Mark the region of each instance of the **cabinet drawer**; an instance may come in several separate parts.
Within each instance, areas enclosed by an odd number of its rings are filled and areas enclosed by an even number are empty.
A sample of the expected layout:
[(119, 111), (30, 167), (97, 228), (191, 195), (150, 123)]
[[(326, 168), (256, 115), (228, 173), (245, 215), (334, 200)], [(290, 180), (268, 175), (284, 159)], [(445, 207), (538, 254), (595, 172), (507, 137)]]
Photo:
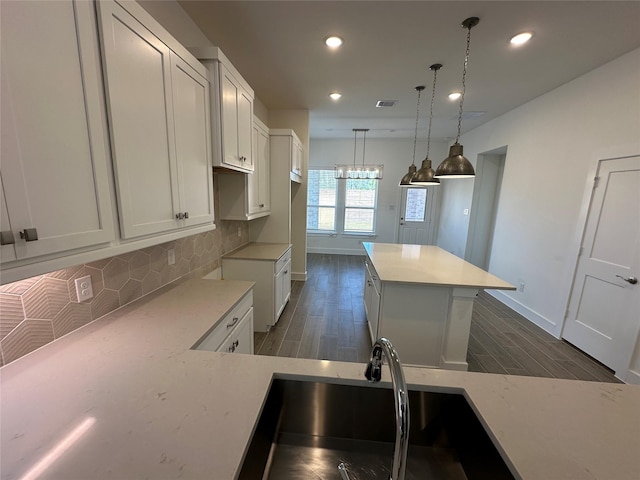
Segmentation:
[(274, 273), (278, 274), (282, 269), (291, 258), (291, 249), (289, 248), (282, 257), (279, 258), (275, 264), (275, 268)]
[(201, 350), (218, 351), (220, 347), (227, 338), (239, 324), (242, 319), (252, 307), (253, 303), (253, 297), (252, 292), (248, 292), (231, 311), (227, 313), (214, 329), (197, 345), (196, 349)]
[(365, 266), (373, 282), (378, 293), (382, 292), (381, 291), (381, 282), (377, 273), (375, 269), (368, 258), (365, 261)]

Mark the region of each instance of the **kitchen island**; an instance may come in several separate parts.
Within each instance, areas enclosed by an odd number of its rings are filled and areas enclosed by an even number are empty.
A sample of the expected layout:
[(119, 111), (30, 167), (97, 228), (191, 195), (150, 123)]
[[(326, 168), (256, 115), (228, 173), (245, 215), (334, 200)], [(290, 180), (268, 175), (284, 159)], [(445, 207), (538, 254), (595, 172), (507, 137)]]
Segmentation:
[(468, 365), (466, 361), (473, 303), (479, 289), (494, 289), (515, 290), (514, 286), (450, 253), (436, 246), (362, 242), (366, 253), (364, 294), (365, 308), (372, 340), (382, 336), (390, 339), (401, 353), (401, 358), (405, 364), (426, 366), (457, 370), (468, 370)]
[[(364, 364), (219, 353), (191, 349), (252, 287), (250, 282), (190, 280), (178, 285), (170, 285), (76, 331), (0, 369), (0, 462), (2, 479), (166, 479), (170, 478), (232, 480), (237, 476), (273, 378), (287, 378), (367, 386), (363, 376)], [(634, 480), (640, 477), (640, 386), (474, 373), (423, 368), (404, 368), (409, 389), (463, 393), (489, 433), (515, 477), (528, 480), (571, 479)], [(389, 371), (384, 366), (381, 387), (390, 388)]]

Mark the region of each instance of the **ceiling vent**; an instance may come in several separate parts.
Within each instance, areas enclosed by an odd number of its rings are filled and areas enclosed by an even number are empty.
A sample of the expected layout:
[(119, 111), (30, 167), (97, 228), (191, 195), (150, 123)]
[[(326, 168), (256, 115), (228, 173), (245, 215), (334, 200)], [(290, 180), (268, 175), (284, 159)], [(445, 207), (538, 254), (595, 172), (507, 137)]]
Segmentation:
[(376, 107), (394, 107), (397, 102), (397, 100), (380, 100), (376, 102)]

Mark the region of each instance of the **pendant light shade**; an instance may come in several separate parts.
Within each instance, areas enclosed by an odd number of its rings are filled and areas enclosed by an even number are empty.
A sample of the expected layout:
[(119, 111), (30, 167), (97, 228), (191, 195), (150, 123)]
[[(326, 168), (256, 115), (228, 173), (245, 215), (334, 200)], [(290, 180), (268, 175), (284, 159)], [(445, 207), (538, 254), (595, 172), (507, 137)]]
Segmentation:
[(413, 164), (409, 166), (408, 172), (405, 176), (404, 175), (400, 181), (399, 186), (402, 187), (407, 187), (411, 186), (412, 181), (415, 175), (417, 170), (416, 166)]
[[(354, 161), (352, 165), (348, 164), (336, 164), (334, 168), (334, 177), (337, 179), (369, 179), (378, 180), (383, 178), (384, 165), (377, 165), (365, 164), (366, 138), (366, 133), (369, 129), (359, 128), (361, 129), (354, 128)], [(363, 142), (362, 165), (356, 165), (356, 156), (357, 136), (358, 132), (363, 132)]]
[(405, 176), (403, 176), (399, 183), (399, 187), (408, 187), (412, 185), (412, 181), (416, 173), (417, 168), (415, 163), (417, 136), (419, 116), (419, 112), (420, 100), (421, 93), (425, 88), (425, 86), (416, 86), (415, 89), (418, 93), (417, 99), (416, 116), (415, 128), (414, 137), (413, 158), (412, 163), (409, 167), (408, 172)]
[(463, 147), (459, 142), (461, 131), (461, 124), (463, 112), (463, 105), (466, 88), (466, 76), (470, 47), (470, 39), (471, 29), (479, 23), (479, 17), (471, 17), (464, 20), (460, 26), (467, 29), (467, 39), (462, 81), (462, 91), (460, 99), (458, 119), (457, 136), (455, 142), (450, 148), (449, 155), (438, 167), (435, 174), (435, 178), (467, 178), (476, 176), (473, 166), (463, 154)]
[(437, 74), (438, 70), (443, 66), (440, 64), (434, 64), (429, 67), (434, 72), (433, 79), (432, 94), (430, 107), (429, 122), (427, 137), (427, 150), (425, 158), (422, 162), (421, 168), (416, 172), (411, 181), (411, 185), (420, 186), (430, 186), (439, 185), (440, 181), (435, 176), (435, 172), (432, 167), (432, 163), (429, 157), (431, 132), (435, 94)]
[(435, 175), (437, 177), (460, 178), (467, 178), (475, 176), (474, 168), (467, 158), (463, 156), (463, 146), (457, 142), (450, 147), (450, 148), (448, 157), (439, 165)]

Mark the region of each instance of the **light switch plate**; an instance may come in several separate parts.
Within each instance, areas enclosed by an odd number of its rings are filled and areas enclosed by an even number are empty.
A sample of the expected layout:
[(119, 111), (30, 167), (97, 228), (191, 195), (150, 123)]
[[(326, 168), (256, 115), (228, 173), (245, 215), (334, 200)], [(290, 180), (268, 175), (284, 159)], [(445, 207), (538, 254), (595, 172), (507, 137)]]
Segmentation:
[(76, 279), (75, 283), (78, 300), (80, 302), (82, 302), (90, 299), (94, 297), (92, 286), (91, 276), (87, 274), (87, 276)]

